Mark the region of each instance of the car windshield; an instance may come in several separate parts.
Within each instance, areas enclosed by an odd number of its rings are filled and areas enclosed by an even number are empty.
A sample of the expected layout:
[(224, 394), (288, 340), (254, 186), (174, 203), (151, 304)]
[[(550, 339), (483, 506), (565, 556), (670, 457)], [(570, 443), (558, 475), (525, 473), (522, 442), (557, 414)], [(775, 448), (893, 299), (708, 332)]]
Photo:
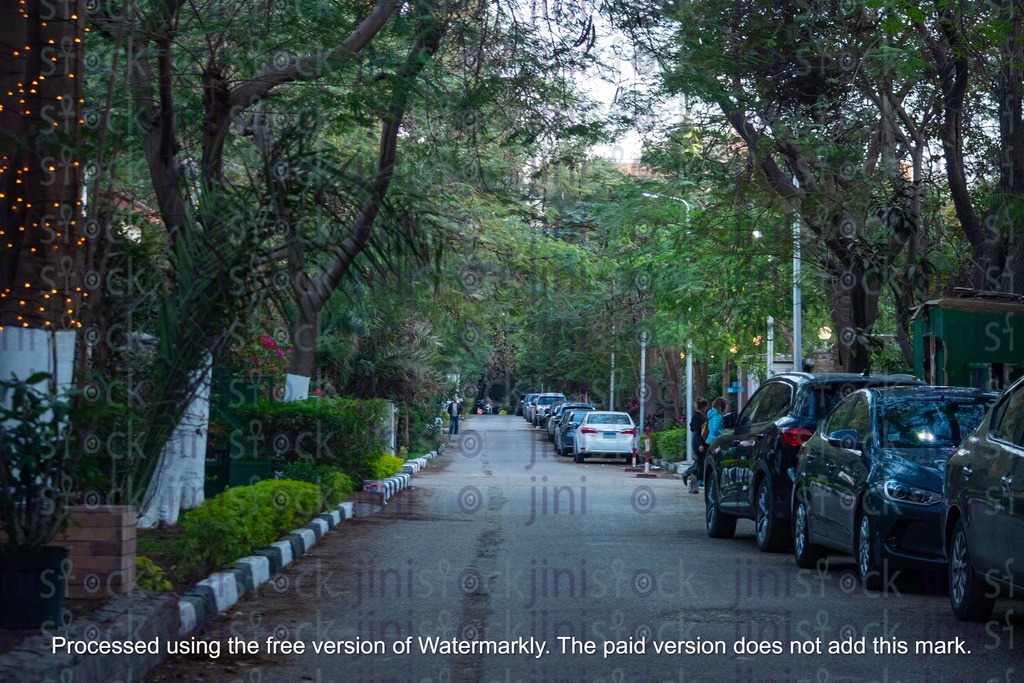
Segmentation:
[(595, 413), (588, 415), (587, 424), (600, 424), (623, 425), (630, 425), (631, 421), (628, 415), (624, 414), (610, 414)]
[(878, 404), (878, 438), (883, 447), (902, 448), (955, 447), (980, 424), (987, 411), (989, 400), (982, 397), (939, 397), (895, 396), (881, 398)]
[(538, 405), (551, 405), (557, 401), (564, 400), (558, 397), (550, 396), (545, 397), (540, 397), (537, 401)]

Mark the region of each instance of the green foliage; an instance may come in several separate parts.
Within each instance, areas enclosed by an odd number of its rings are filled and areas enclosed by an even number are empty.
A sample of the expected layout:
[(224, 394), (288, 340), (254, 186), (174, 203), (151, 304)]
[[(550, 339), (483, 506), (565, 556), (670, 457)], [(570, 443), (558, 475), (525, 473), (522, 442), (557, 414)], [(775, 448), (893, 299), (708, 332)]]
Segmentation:
[(136, 556), (136, 587), (143, 590), (162, 592), (166, 592), (172, 590), (172, 584), (166, 577), (164, 571), (150, 559), (142, 555)]
[(42, 389), (38, 386), (51, 378), (47, 373), (37, 373), (23, 380), (0, 380), (0, 507), (0, 527), (8, 537), (3, 545), (19, 549), (36, 549), (50, 542), (65, 520), (71, 492), (80, 462), (78, 449), (73, 448), (68, 421), (69, 400), (59, 397), (53, 387)]
[(354, 485), (350, 477), (328, 465), (320, 464), (308, 459), (301, 459), (285, 465), (282, 470), (284, 479), (306, 482), (316, 484), (320, 490), (323, 507), (332, 507), (344, 501), (354, 489)]
[(663, 459), (672, 462), (685, 460), (687, 430), (678, 428), (652, 433), (651, 457), (655, 459)]
[(320, 398), (293, 402), (262, 401), (255, 405), (236, 408), (235, 414), (249, 430), (239, 438), (255, 438), (258, 459), (282, 459), (311, 458), (318, 463), (329, 465), (357, 480), (368, 478), (370, 460), (384, 448), (381, 428), (386, 417), (387, 403), (381, 400), (333, 399)]
[(378, 480), (389, 477), (401, 472), (404, 463), (401, 459), (385, 453), (382, 453), (369, 461), (368, 465), (368, 469), (370, 473), (367, 479)]
[(282, 535), (309, 521), (320, 509), (320, 494), (315, 484), (286, 480), (265, 480), (249, 486), (231, 488), (199, 506), (182, 514), (180, 522), (185, 531), (181, 541), (185, 566), (176, 569), (212, 571), (275, 541)]

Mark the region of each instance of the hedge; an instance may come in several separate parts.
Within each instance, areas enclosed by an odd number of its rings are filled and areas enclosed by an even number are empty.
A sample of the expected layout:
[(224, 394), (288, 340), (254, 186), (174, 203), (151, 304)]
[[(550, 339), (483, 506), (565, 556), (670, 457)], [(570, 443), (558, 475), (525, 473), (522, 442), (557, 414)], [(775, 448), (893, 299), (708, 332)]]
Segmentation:
[(244, 426), (244, 433), (237, 437), (248, 441), (255, 439), (258, 459), (282, 458), (287, 460), (311, 459), (320, 464), (329, 465), (358, 481), (371, 477), (371, 462), (383, 449), (382, 427), (387, 416), (387, 403), (382, 400), (331, 399), (322, 398), (290, 402), (273, 402), (264, 400), (257, 404), (234, 409), (234, 413)]
[(320, 494), (315, 484), (288, 480), (265, 480), (249, 486), (231, 488), (182, 514), (180, 524), (185, 529), (181, 540), (188, 569), (215, 570), (277, 540), (282, 535), (308, 522), (320, 509)]
[(369, 466), (370, 476), (366, 477), (375, 480), (381, 480), (401, 472), (404, 462), (403, 460), (385, 453), (381, 453), (375, 458), (371, 459)]
[(302, 459), (286, 464), (283, 468), (282, 474), (284, 479), (305, 482), (315, 484), (319, 489), (323, 508), (333, 507), (344, 501), (355, 488), (351, 478), (329, 465), (319, 464), (309, 459)]
[(686, 460), (686, 429), (676, 428), (652, 434), (651, 457), (655, 459), (663, 459), (672, 462)]

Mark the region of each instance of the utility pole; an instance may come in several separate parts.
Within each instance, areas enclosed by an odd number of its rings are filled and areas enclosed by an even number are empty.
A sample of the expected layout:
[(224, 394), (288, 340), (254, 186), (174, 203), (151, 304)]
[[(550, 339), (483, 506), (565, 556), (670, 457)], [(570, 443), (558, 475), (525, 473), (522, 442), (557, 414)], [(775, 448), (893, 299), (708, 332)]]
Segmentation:
[(647, 335), (645, 330), (641, 335), (640, 381), (640, 385), (638, 393), (640, 399), (639, 418), (639, 429), (642, 434), (644, 428), (644, 422), (646, 395), (645, 370), (646, 368), (646, 347)]
[(612, 331), (611, 369), (610, 373), (609, 394), (609, 410), (614, 411), (615, 373), (615, 326), (613, 322)]
[[(793, 228), (793, 371), (802, 371), (803, 367), (802, 358), (802, 302), (801, 279), (801, 249), (799, 208), (794, 208), (795, 214)], [(794, 183), (799, 189), (799, 181), (794, 175)]]
[[(694, 410), (693, 405), (693, 358), (692, 343), (688, 343), (686, 355), (686, 414), (687, 426)], [(687, 460), (691, 461), (695, 461), (695, 455), (692, 451), (692, 435), (688, 434), (686, 441)]]

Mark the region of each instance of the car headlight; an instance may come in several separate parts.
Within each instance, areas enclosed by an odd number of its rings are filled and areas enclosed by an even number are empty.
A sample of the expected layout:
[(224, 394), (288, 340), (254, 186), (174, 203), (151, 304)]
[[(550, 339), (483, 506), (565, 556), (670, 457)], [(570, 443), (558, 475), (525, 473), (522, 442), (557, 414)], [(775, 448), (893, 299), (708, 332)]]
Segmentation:
[(880, 488), (883, 498), (895, 502), (925, 506), (937, 504), (942, 501), (942, 494), (928, 490), (910, 486), (902, 482), (891, 480), (884, 481)]

